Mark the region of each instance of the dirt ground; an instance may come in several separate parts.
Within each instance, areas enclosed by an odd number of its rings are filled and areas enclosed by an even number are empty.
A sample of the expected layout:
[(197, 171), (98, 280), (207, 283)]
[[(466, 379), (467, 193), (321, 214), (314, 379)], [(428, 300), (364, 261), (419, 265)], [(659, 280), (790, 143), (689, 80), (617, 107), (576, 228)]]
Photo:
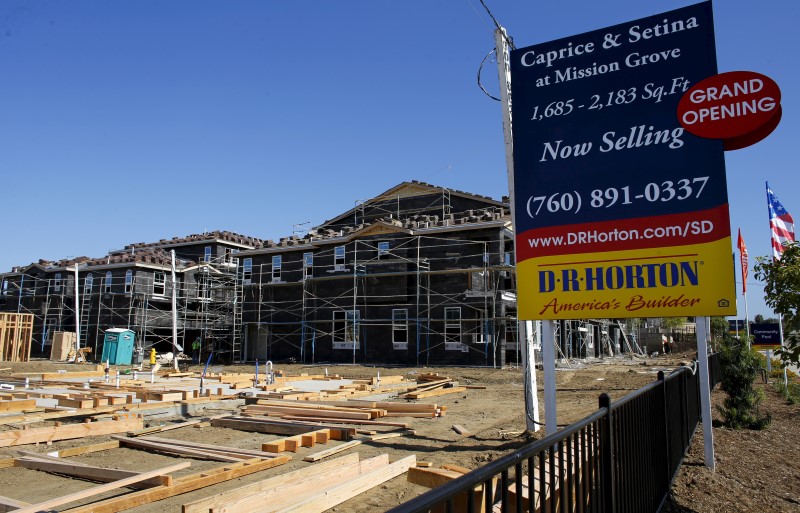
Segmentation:
[[(447, 463), (476, 468), (522, 446), (543, 433), (525, 433), (523, 377), (520, 368), (388, 368), (349, 366), (327, 366), (329, 372), (355, 378), (403, 374), (413, 379), (415, 373), (436, 372), (452, 378), (461, 384), (482, 385), (487, 388), (419, 400), (448, 406), (447, 415), (433, 419), (409, 418), (391, 419), (410, 423), (416, 434), (365, 443), (351, 450), (359, 453), (362, 459), (388, 452), (391, 461), (414, 453), (419, 461), (430, 461), (436, 466)], [(717, 467), (714, 473), (704, 467), (701, 431), (696, 435), (684, 465), (676, 478), (667, 512), (779, 512), (800, 511), (800, 446), (795, 435), (800, 406), (789, 406), (767, 385), (765, 409), (773, 414), (773, 425), (764, 432), (736, 432), (723, 428), (715, 429)], [(557, 371), (558, 425), (565, 425), (584, 417), (597, 408), (599, 393), (606, 392), (617, 399), (656, 379), (658, 370), (668, 371), (690, 358), (688, 354), (669, 357), (604, 359), (588, 364), (574, 363)], [(92, 487), (92, 483), (20, 468), (0, 469), (0, 495), (28, 502), (35, 502)], [(221, 463), (162, 455), (133, 449), (121, 448), (79, 456), (76, 460), (101, 466), (143, 471), (190, 460), (193, 466), (172, 474), (178, 476), (218, 467)], [(322, 446), (301, 448), (288, 464), (252, 475), (128, 510), (133, 513), (178, 512), (181, 505), (226, 490), (309, 465), (302, 461), (303, 456), (319, 450)], [(383, 512), (425, 491), (424, 487), (407, 483), (405, 476), (400, 476), (338, 506), (333, 511), (361, 513)], [(157, 436), (254, 449), (278, 436), (213, 427), (187, 427), (162, 433)], [(111, 437), (95, 437), (86, 440), (57, 442), (49, 446), (27, 446), (23, 449), (42, 452), (105, 441)], [(276, 367), (289, 374), (320, 374), (321, 366), (289, 365)], [(48, 361), (13, 365), (14, 372), (50, 370)], [(458, 435), (451, 427), (458, 423), (471, 433), (466, 436)], [(226, 372), (251, 372), (251, 367), (225, 367)], [(201, 416), (222, 413), (214, 409), (197, 413)], [(720, 403), (724, 395), (715, 390), (713, 400)], [(121, 492), (113, 492), (94, 499), (113, 496)], [(158, 418), (149, 422), (160, 423), (168, 419)]]

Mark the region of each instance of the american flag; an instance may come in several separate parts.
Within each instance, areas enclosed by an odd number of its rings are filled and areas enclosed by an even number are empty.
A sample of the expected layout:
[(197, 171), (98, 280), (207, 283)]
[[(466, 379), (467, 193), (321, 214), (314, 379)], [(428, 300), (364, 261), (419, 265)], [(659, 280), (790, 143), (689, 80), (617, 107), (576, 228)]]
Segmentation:
[(766, 187), (771, 233), (772, 231), (772, 241), (773, 255), (774, 259), (779, 259), (784, 250), (784, 243), (788, 243), (795, 242), (794, 222), (792, 217), (782, 205), (769, 186), (767, 181)]

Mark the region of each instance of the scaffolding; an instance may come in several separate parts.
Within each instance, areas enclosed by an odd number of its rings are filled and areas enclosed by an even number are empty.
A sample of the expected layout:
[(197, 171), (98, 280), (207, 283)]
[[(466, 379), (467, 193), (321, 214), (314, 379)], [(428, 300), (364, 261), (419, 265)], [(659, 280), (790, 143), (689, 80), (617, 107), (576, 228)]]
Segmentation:
[[(80, 269), (77, 309), (73, 274), (42, 277), (32, 272), (13, 273), (18, 278), (9, 289), (3, 290), (2, 301), (5, 311), (10, 305), (18, 313), (33, 314), (36, 352), (45, 353), (55, 331), (76, 331), (80, 332), (79, 347), (90, 347), (97, 356), (106, 330), (113, 327), (125, 327), (136, 332), (137, 348), (140, 354), (155, 346), (161, 353), (171, 349), (173, 316), (177, 319), (178, 332), (177, 347), (187, 352), (192, 337), (200, 337), (204, 347), (212, 349), (227, 359), (239, 362), (241, 339), (241, 301), (241, 285), (237, 279), (238, 262), (227, 255), (182, 269), (176, 288), (177, 301), (174, 315), (171, 304), (171, 278), (166, 270), (162, 271), (163, 280), (157, 281), (153, 272), (133, 272), (135, 262), (131, 262), (131, 277), (107, 274), (98, 280), (95, 274), (99, 266)], [(52, 273), (46, 267), (43, 272)], [(80, 318), (76, 323), (76, 311)]]
[[(506, 329), (515, 323), (513, 302), (503, 298), (501, 282), (514, 272), (505, 257), (507, 240), (489, 242), (423, 235), (415, 235), (393, 240), (391, 249), (381, 246), (381, 240), (354, 240), (348, 251), (350, 259), (346, 268), (336, 267), (334, 246), (314, 252), (314, 259), (335, 263), (327, 266), (313, 266), (313, 272), (309, 273), (309, 261), (282, 261), (281, 266), (303, 269), (303, 279), (284, 283), (276, 279), (267, 263), (256, 266), (253, 271), (255, 282), (250, 285), (244, 312), (250, 323), (247, 358), (276, 359), (272, 349), (279, 346), (293, 347), (302, 362), (316, 363), (318, 359), (316, 341), (322, 337), (332, 340), (335, 348), (352, 351), (352, 361), (356, 361), (356, 355), (366, 354), (370, 335), (380, 328), (392, 337), (391, 344), (384, 340), (380, 341), (395, 350), (414, 350), (416, 364), (428, 364), (431, 352), (443, 346), (454, 353), (479, 352), (487, 365), (496, 365), (498, 342), (506, 339)], [(458, 290), (444, 290), (436, 281), (449, 281), (454, 275), (468, 287)], [(444, 265), (443, 260), (478, 261), (481, 265)], [(437, 258), (422, 255), (424, 250), (431, 254), (432, 249), (441, 255)], [(448, 315), (438, 315), (444, 308)], [(459, 249), (451, 254), (447, 248)]]

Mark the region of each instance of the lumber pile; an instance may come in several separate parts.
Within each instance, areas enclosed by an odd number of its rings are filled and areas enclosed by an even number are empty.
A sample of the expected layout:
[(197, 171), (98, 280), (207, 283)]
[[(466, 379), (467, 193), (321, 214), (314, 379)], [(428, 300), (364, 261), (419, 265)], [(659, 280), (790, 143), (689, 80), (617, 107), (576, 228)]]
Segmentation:
[(302, 434), (321, 429), (328, 429), (330, 438), (336, 440), (348, 440), (355, 435), (357, 430), (331, 424), (322, 424), (314, 422), (293, 421), (277, 418), (261, 418), (229, 416), (210, 420), (213, 427), (221, 427), (254, 432), (292, 436)]
[(468, 387), (460, 386), (449, 377), (441, 376), (437, 373), (431, 374), (422, 374), (417, 377), (418, 386), (402, 395), (403, 398), (410, 399), (418, 399), (449, 394), (456, 393), (465, 392)]
[[(468, 473), (470, 469), (455, 465), (444, 464), (441, 468), (423, 467), (417, 467), (409, 469), (407, 478), (409, 482), (430, 488), (434, 488), (443, 485)], [(478, 485), (473, 489), (472, 500), (472, 507), (471, 511), (478, 513), (485, 513), (485, 494), (486, 490), (484, 485)], [(468, 511), (469, 503), (469, 495), (466, 491), (454, 497), (454, 511)], [(444, 503), (430, 510), (433, 513), (443, 513), (446, 511)], [(493, 478), (491, 485), (491, 489), (495, 489), (497, 479)]]
[(241, 414), (249, 417), (264, 416), (281, 418), (293, 420), (303, 420), (370, 425), (388, 425), (400, 428), (396, 423), (377, 420), (387, 417), (405, 417), (432, 418), (445, 415), (447, 407), (435, 404), (414, 404), (380, 401), (325, 401), (270, 399), (258, 399), (255, 404), (247, 405)]
[(293, 471), (183, 505), (182, 513), (208, 513), (212, 511), (220, 513), (275, 512), (322, 512), (408, 471), (415, 466), (416, 458), (412, 455), (390, 464), (387, 453), (360, 462), (357, 454), (351, 454), (337, 459)]
[[(563, 506), (561, 502), (569, 494), (573, 496), (566, 504), (574, 504), (584, 501), (574, 496), (578, 493), (589, 494), (589, 489), (584, 480), (587, 478), (591, 479), (589, 475), (593, 470), (587, 459), (588, 455), (577, 446), (570, 455), (565, 446), (561, 445), (560, 451), (564, 456), (554, 455), (552, 463), (548, 460), (544, 466), (544, 474), (540, 466), (533, 467), (533, 475), (534, 489), (532, 495), (528, 485), (529, 480), (528, 475), (522, 475), (522, 490), (518, 491), (514, 482), (510, 484), (508, 490), (509, 509), (503, 509), (502, 502), (495, 504), (493, 511), (497, 513), (504, 511), (513, 511), (518, 508), (517, 501), (522, 502), (521, 510), (539, 513), (545, 511), (560, 511)], [(574, 458), (571, 464), (567, 464), (569, 457)], [(562, 458), (565, 463), (566, 468), (561, 468)], [(566, 489), (562, 490), (564, 484)]]
[[(15, 460), (15, 466), (97, 482), (111, 482), (140, 475), (141, 472), (100, 467), (72, 461), (66, 462), (55, 457), (22, 451), (18, 451), (19, 456)], [(136, 489), (144, 489), (156, 486), (171, 486), (173, 477), (168, 475), (158, 475), (153, 477), (129, 484), (128, 487)]]
[(35, 399), (17, 399), (8, 397), (8, 399), (4, 398), (0, 398), (0, 413), (13, 412), (20, 412), (34, 410), (36, 409), (36, 403)]
[(60, 497), (50, 499), (14, 510), (20, 513), (37, 513), (42, 511), (51, 510), (57, 506), (80, 500), (112, 490), (128, 486), (128, 485), (141, 482), (151, 478), (164, 475), (171, 472), (185, 468), (191, 465), (188, 461), (153, 471), (140, 473), (108, 483)]
[(49, 443), (54, 441), (120, 433), (131, 430), (142, 429), (144, 420), (138, 415), (123, 415), (110, 420), (62, 425), (58, 423), (54, 426), (48, 427), (14, 430), (0, 432), (0, 447), (7, 447), (45, 442)]
[(174, 439), (159, 438), (150, 436), (137, 438), (121, 436), (112, 436), (113, 439), (118, 441), (120, 446), (195, 458), (226, 462), (238, 462), (260, 458), (270, 459), (279, 455), (262, 451), (257, 451), (217, 445), (192, 442)]
[(296, 453), (299, 447), (314, 447), (315, 444), (325, 444), (331, 437), (331, 430), (326, 428), (306, 432), (300, 434), (282, 438), (266, 443), (262, 444), (262, 451), (277, 453), (288, 451)]
[(228, 463), (219, 467), (193, 474), (175, 477), (171, 486), (158, 486), (125, 494), (65, 510), (60, 510), (64, 513), (112, 513), (182, 494), (186, 493), (268, 469), (284, 464), (292, 459), (288, 456), (278, 456), (270, 459), (256, 458), (235, 463)]

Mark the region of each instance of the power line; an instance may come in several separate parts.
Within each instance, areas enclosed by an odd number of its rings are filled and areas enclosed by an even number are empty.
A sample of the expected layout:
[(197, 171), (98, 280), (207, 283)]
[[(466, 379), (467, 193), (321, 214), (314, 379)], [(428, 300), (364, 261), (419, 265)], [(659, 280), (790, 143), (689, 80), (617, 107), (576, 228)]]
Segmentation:
[(482, 70), (484, 65), (487, 60), (496, 50), (492, 49), (484, 58), (481, 62), (479, 69), (477, 73), (477, 83), (479, 87), (485, 95), (492, 99), (497, 101), (501, 101), (501, 99), (491, 94), (486, 90), (482, 84), (481, 79)]

